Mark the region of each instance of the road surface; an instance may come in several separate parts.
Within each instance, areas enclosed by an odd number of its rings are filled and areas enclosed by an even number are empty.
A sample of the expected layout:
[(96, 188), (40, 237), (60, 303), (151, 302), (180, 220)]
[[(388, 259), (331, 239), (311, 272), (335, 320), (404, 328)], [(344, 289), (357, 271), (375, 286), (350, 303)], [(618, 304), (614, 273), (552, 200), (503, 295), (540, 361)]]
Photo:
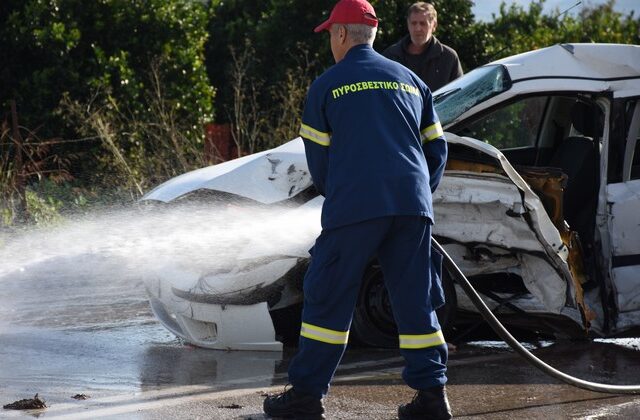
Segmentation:
[[(149, 310), (143, 285), (139, 279), (128, 274), (126, 266), (95, 256), (88, 256), (82, 267), (92, 266), (93, 274), (59, 269), (66, 262), (44, 263), (0, 278), (0, 406), (38, 394), (49, 405), (46, 409), (22, 411), (0, 409), (1, 418), (89, 419), (100, 418), (127, 419), (263, 419), (261, 406), (264, 394), (281, 392), (286, 384), (287, 365), (295, 349), (287, 349), (282, 353), (258, 352), (225, 352), (202, 349), (183, 344), (157, 323)], [(475, 342), (462, 345), (450, 355), (448, 392), (456, 418), (519, 419), (581, 419), (640, 418), (640, 396), (614, 396), (576, 389), (553, 380), (529, 366), (501, 343)], [(396, 350), (348, 349), (326, 403), (329, 419), (394, 419), (398, 405), (412, 398), (414, 392), (404, 386), (401, 379), (402, 360)], [(640, 383), (640, 339), (591, 342), (550, 342), (529, 344), (539, 356), (560, 369), (588, 380), (624, 384)], [(86, 400), (72, 399), (77, 394), (88, 395)]]

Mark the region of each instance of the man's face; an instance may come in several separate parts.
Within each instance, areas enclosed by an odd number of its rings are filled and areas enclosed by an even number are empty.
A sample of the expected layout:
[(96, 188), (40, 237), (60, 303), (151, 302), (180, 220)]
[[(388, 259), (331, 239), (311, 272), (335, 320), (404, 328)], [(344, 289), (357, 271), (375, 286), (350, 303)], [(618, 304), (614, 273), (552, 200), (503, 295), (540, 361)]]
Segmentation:
[(407, 19), (408, 28), (412, 43), (419, 46), (426, 44), (430, 39), (437, 25), (435, 21), (430, 21), (426, 12), (412, 12)]

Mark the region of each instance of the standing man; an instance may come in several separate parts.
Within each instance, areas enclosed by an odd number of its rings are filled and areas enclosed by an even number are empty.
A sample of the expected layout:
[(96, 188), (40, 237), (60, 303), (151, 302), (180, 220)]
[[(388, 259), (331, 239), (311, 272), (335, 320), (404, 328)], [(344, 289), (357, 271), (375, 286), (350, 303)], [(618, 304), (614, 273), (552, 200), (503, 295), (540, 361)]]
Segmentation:
[(315, 186), (325, 198), (321, 220), (323, 229), (311, 251), (312, 259), (304, 280), (304, 304), (298, 353), (289, 364), (289, 378), (292, 388), (282, 394), (265, 398), (264, 410), (269, 416), (314, 419), (324, 418), (323, 399), (346, 347), (354, 308), (365, 268), (374, 257), (380, 261), (398, 329), (400, 350), (406, 361), (403, 377), (407, 384), (418, 391), (412, 402), (399, 407), (399, 418), (449, 419), (451, 414), (445, 391), (447, 348), (435, 311), (444, 301), (441, 284), (431, 264), (432, 191), (437, 187), (444, 170), (447, 148), (440, 123), (433, 107), (431, 92), (416, 75), (401, 65), (378, 54), (372, 47), (378, 23), (374, 9), (366, 0), (340, 0), (334, 7), (328, 20), (315, 28), (315, 32), (328, 31), (335, 64), (312, 83), (307, 96), (300, 133), (304, 141), (308, 165)]
[(423, 80), (432, 91), (436, 90), (462, 75), (463, 73), (459, 59), (455, 50), (439, 42), (433, 34), (437, 27), (437, 12), (432, 4), (424, 2), (416, 2), (409, 7), (407, 17), (407, 23), (409, 34), (396, 43), (387, 48), (383, 53), (384, 56), (400, 63), (409, 68)]

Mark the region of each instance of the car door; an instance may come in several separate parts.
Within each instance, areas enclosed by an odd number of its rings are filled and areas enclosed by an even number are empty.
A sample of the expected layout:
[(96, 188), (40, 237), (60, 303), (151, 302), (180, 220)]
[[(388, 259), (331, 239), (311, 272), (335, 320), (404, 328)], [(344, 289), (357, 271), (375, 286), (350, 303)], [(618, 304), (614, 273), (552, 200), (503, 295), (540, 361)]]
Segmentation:
[(640, 311), (640, 139), (640, 99), (628, 102), (627, 113), (630, 117), (625, 139), (621, 182), (608, 183), (606, 191), (608, 219), (610, 231), (611, 249), (611, 271), (613, 287), (617, 304), (617, 308), (620, 313)]

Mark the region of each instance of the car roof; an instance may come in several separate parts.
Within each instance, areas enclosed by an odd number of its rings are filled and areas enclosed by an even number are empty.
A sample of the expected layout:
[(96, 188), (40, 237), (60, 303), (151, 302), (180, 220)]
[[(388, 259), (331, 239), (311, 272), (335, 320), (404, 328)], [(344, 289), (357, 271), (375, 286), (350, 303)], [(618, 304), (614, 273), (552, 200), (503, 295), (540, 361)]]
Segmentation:
[(501, 64), (506, 66), (513, 81), (544, 78), (581, 78), (601, 80), (611, 80), (631, 78), (640, 78), (640, 46), (623, 44), (596, 44), (576, 43), (574, 44), (560, 44), (512, 56), (496, 61), (490, 64)]

